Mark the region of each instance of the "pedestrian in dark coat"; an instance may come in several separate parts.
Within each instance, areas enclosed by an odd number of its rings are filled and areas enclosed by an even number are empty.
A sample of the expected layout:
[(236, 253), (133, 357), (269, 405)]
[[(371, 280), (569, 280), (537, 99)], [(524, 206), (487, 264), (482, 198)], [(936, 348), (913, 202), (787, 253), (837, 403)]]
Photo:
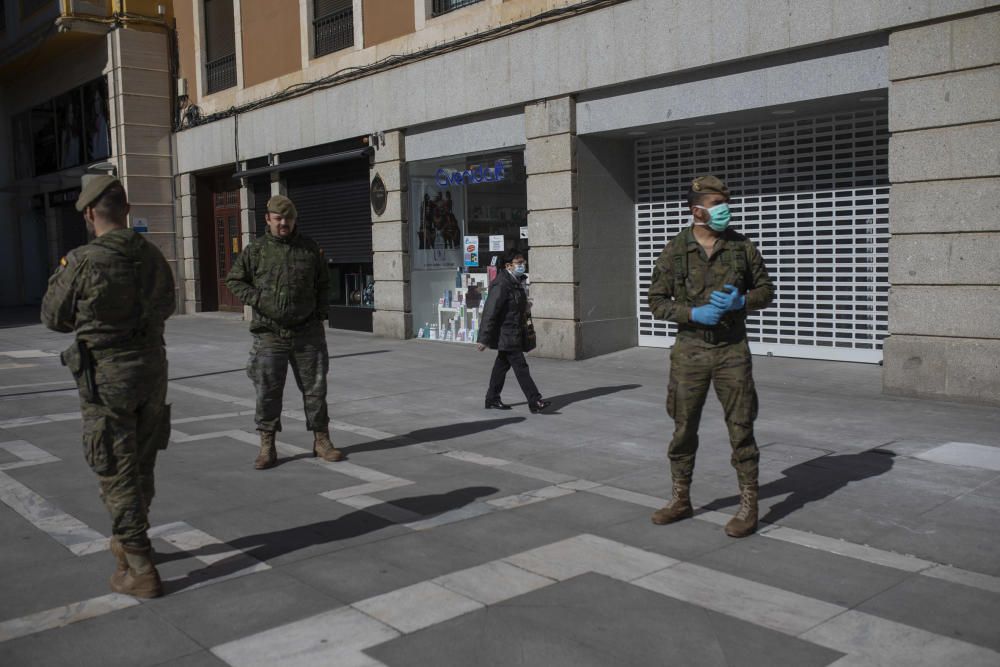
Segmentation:
[(526, 274), (525, 256), (519, 251), (509, 251), (505, 258), (505, 267), (491, 284), (481, 321), (478, 337), (478, 350), (483, 351), (488, 348), (498, 350), (485, 401), (485, 409), (509, 410), (510, 406), (502, 402), (501, 395), (507, 373), (512, 367), (532, 413), (541, 412), (551, 404), (545, 401), (531, 377), (525, 355), (525, 341), (530, 304), (525, 286)]

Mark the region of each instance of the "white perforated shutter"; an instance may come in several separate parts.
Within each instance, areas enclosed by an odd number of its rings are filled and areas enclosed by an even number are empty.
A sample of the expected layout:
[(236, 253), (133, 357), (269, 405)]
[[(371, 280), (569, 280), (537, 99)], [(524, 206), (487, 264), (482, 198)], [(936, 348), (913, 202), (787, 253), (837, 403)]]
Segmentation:
[(711, 173), (725, 180), (732, 193), (733, 228), (747, 235), (759, 248), (778, 289), (773, 306), (748, 318), (748, 337), (754, 354), (879, 363), (888, 321), (888, 135), (886, 110), (878, 109), (811, 118), (804, 118), (677, 136), (667, 136), (638, 140), (635, 145), (639, 345), (666, 347), (672, 345), (675, 326), (652, 318), (645, 301), (653, 265), (668, 240), (691, 222), (684, 199), (692, 177)]

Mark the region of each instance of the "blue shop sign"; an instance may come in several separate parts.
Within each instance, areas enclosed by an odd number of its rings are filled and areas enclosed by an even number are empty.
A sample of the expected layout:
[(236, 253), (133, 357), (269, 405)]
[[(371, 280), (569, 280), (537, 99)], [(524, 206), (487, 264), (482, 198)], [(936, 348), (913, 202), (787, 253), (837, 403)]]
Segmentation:
[(462, 186), (474, 184), (501, 182), (506, 174), (502, 160), (497, 160), (492, 168), (480, 165), (460, 171), (450, 171), (443, 168), (438, 169), (435, 176), (437, 185), (441, 187)]

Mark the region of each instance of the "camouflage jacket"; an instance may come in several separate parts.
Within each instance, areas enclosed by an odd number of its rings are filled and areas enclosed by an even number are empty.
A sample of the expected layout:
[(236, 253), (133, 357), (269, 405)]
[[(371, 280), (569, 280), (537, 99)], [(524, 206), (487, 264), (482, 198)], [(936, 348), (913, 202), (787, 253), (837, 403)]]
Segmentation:
[(286, 239), (277, 238), (268, 231), (245, 248), (236, 259), (226, 280), (226, 285), (244, 304), (253, 308), (252, 333), (273, 333), (285, 337), (291, 337), (304, 331), (312, 325), (327, 318), (329, 298), (329, 276), (327, 266), (318, 244), (296, 231)]
[(68, 253), (61, 266), (50, 279), (42, 304), (41, 319), (48, 328), (60, 332), (75, 332), (78, 339), (97, 355), (104, 351), (163, 349), (164, 321), (174, 312), (176, 304), (175, 286), (171, 270), (159, 249), (132, 229), (115, 229)]
[(712, 291), (723, 290), (726, 284), (735, 285), (746, 297), (746, 306), (744, 310), (727, 313), (719, 325), (737, 328), (745, 327), (746, 313), (768, 307), (774, 298), (775, 286), (768, 273), (762, 257), (755, 245), (744, 236), (730, 229), (725, 231), (718, 241), (714, 254), (709, 258), (694, 236), (692, 227), (688, 227), (672, 239), (661, 253), (654, 266), (648, 294), (648, 306), (655, 318), (676, 322), (682, 329), (697, 327), (690, 319), (691, 308), (709, 303)]

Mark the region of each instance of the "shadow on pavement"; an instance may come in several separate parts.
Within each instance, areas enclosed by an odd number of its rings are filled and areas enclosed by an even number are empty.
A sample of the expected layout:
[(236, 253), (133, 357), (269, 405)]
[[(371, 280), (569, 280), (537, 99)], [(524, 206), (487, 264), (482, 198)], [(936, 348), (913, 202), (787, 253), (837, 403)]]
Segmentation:
[[(234, 373), (241, 373), (246, 371), (246, 366), (240, 368), (209, 372), (197, 374), (169, 378), (169, 381), (174, 381), (192, 379)], [(389, 353), (391, 350), (375, 350), (369, 351), (350, 353), (335, 355), (329, 355), (327, 359), (334, 360), (352, 357), (365, 356)]]
[(443, 426), (418, 429), (396, 437), (354, 445), (342, 448), (348, 455), (356, 453), (386, 450), (430, 442), (475, 436), (480, 433), (491, 431), (507, 425), (519, 423), (525, 421), (525, 417), (511, 417), (506, 418), (457, 423)]
[(371, 513), (384, 506), (389, 510), (393, 506), (414, 512), (428, 518), (463, 507), (498, 491), (495, 487), (466, 487), (445, 493), (404, 498), (363, 510), (351, 512), (338, 518), (271, 532), (236, 538), (225, 543), (208, 546), (193, 551), (168, 554), (157, 554), (155, 560), (159, 564), (191, 557), (204, 557), (227, 553), (237, 549), (244, 552), (194, 570), (184, 577), (164, 583), (166, 594), (175, 593), (205, 581), (227, 576), (256, 564), (253, 559), (263, 562), (310, 547), (351, 539), (392, 526), (397, 524)]
[[(623, 385), (618, 385), (592, 388), (554, 396), (546, 396), (545, 399), (551, 401), (551, 406), (546, 410), (539, 414), (555, 414), (561, 409), (577, 402), (598, 398), (620, 392), (641, 388), (644, 385), (636, 384), (627, 384)], [(528, 405), (523, 400), (522, 402), (510, 404), (514, 406)]]
[[(884, 474), (893, 468), (895, 454), (886, 450), (872, 449), (860, 453), (822, 456), (793, 466), (783, 471), (784, 477), (760, 486), (759, 493), (760, 500), (788, 494), (786, 498), (771, 507), (765, 516), (760, 519), (762, 523), (775, 523), (814, 502), (822, 500), (852, 483)], [(714, 501), (704, 507), (713, 510), (738, 505), (740, 501), (739, 494)]]

